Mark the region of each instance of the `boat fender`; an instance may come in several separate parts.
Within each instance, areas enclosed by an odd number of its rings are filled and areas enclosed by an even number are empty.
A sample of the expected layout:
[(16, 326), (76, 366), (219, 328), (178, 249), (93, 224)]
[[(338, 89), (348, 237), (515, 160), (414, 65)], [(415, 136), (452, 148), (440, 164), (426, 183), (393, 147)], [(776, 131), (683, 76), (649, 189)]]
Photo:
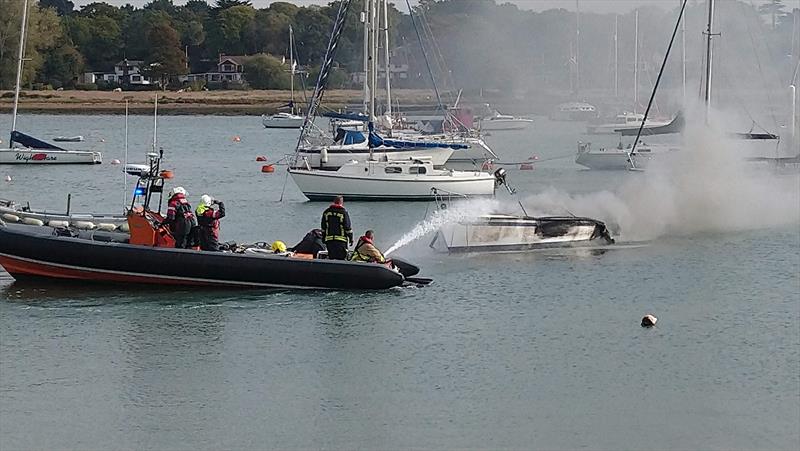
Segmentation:
[(6, 213), (2, 215), (2, 218), (9, 222), (19, 222), (20, 219), (19, 216), (10, 213)]
[(643, 327), (651, 327), (655, 326), (657, 322), (657, 318), (651, 314), (647, 314), (642, 318), (641, 325)]
[(112, 165), (119, 165), (121, 163), (119, 159), (113, 159), (111, 162)]
[(73, 226), (79, 229), (87, 230), (91, 230), (95, 228), (96, 227), (94, 223), (89, 221), (74, 221)]
[(321, 164), (325, 164), (328, 163), (328, 152), (327, 147), (323, 146), (321, 150), (320, 151), (320, 160)]
[(129, 225), (126, 223), (124, 223), (119, 225), (119, 230), (126, 233), (130, 231)]
[(36, 218), (24, 217), (21, 221), (23, 224), (39, 226), (43, 226), (45, 222), (41, 220)]
[(68, 227), (69, 225), (69, 221), (59, 220), (50, 220), (47, 225), (54, 228), (59, 227)]
[(97, 230), (104, 231), (112, 231), (116, 230), (117, 226), (115, 224), (109, 223), (100, 223), (98, 224), (97, 225)]

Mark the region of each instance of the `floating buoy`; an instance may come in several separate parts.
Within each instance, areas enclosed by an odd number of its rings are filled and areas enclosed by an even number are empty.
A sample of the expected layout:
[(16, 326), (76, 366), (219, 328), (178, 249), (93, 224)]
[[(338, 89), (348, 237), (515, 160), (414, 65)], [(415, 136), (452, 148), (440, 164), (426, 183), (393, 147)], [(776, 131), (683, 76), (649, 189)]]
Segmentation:
[(43, 226), (44, 222), (42, 220), (35, 218), (28, 217), (24, 217), (21, 221), (23, 224), (39, 226)]
[(267, 161), (267, 158), (264, 156), (257, 156), (256, 159), (257, 162), (263, 162)]
[(657, 318), (651, 314), (647, 314), (642, 318), (641, 325), (643, 327), (651, 327), (655, 326), (657, 322)]
[(3, 219), (10, 222), (17, 222), (20, 220), (19, 216), (10, 213), (6, 213), (2, 215), (2, 217)]
[(270, 173), (274, 172), (274, 166), (270, 164), (271, 165), (266, 165), (262, 166), (261, 171), (263, 173)]
[(47, 224), (48, 226), (56, 228), (61, 227), (67, 227), (69, 226), (69, 222), (64, 220), (49, 220)]
[(129, 225), (126, 223), (122, 223), (124, 224), (119, 225), (119, 230), (123, 232), (129, 232)]
[(120, 160), (116, 159), (113, 159), (110, 164), (115, 165), (117, 165), (121, 163)]
[(519, 169), (522, 170), (533, 170), (534, 168), (533, 164), (526, 163), (522, 163)]
[(163, 170), (160, 172), (160, 176), (165, 179), (172, 179), (174, 176), (173, 172), (170, 170)]
[(4, 179), (7, 182), (11, 182), (13, 180), (11, 176), (10, 175), (6, 175)]
[(233, 142), (240, 142), (241, 140), (240, 136), (237, 135), (232, 138)]
[(100, 138), (99, 142), (100, 141), (102, 143), (106, 142), (105, 141), (105, 139), (104, 138)]
[(528, 159), (528, 160), (533, 161), (538, 160), (538, 156), (534, 155), (531, 155)]
[(79, 229), (87, 230), (91, 230), (95, 228), (96, 227), (94, 223), (89, 221), (74, 221), (73, 226)]

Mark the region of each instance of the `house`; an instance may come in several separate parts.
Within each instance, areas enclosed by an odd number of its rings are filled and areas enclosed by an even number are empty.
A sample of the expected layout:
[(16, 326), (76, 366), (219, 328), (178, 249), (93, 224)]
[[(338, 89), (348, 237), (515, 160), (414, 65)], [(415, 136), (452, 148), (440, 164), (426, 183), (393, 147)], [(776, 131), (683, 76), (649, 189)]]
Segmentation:
[(125, 84), (127, 78), (127, 83), (131, 85), (149, 85), (153, 83), (149, 78), (143, 75), (141, 71), (144, 62), (140, 60), (131, 60), (125, 59), (114, 65), (114, 72), (106, 73), (88, 73), (84, 74), (84, 80), (94, 83), (100, 80), (111, 83), (116, 83)]
[(244, 65), (250, 56), (235, 56), (220, 54), (216, 67), (216, 71), (211, 71), (203, 73), (196, 73), (180, 76), (179, 79), (182, 82), (204, 81), (208, 83), (221, 83), (225, 82), (241, 84), (245, 81), (244, 76)]
[[(390, 62), (389, 69), (389, 77), (392, 82), (404, 81), (408, 79), (409, 68), (408, 64), (395, 64)], [(351, 74), (351, 82), (355, 84), (363, 84), (366, 77), (364, 72), (356, 72)], [(384, 66), (378, 68), (378, 80), (385, 80), (386, 76), (386, 68)]]

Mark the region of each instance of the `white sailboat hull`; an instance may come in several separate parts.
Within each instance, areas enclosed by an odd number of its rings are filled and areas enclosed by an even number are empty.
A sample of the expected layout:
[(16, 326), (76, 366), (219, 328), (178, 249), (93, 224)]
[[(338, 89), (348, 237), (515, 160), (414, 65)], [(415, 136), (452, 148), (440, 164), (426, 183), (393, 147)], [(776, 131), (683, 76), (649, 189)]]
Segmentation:
[(265, 128), (275, 128), (294, 129), (298, 129), (302, 127), (304, 121), (304, 117), (286, 113), (278, 113), (278, 114), (267, 116), (262, 116), (262, 123)]
[[(592, 134), (617, 134), (624, 130), (639, 130), (641, 123), (637, 124), (609, 124), (591, 125), (587, 126), (587, 133)], [(652, 128), (664, 126), (669, 124), (669, 121), (664, 121), (654, 122), (648, 121), (642, 129), (645, 130)]]
[(37, 149), (23, 148), (15, 148), (13, 149), (0, 149), (0, 164), (98, 164), (102, 163), (102, 157), (100, 152), (92, 151), (68, 150)]
[[(365, 161), (370, 158), (370, 152), (366, 143), (351, 145), (334, 145), (323, 148), (299, 149), (294, 168), (316, 168), (328, 170), (335, 170), (354, 160)], [(434, 166), (443, 166), (453, 154), (454, 150), (450, 148), (434, 148), (402, 149), (383, 147), (374, 148), (372, 153), (374, 159), (393, 160), (399, 160), (423, 157), (430, 157)]]
[(613, 242), (602, 222), (587, 218), (565, 217), (550, 217), (538, 218), (511, 216), (482, 216), (473, 220), (447, 224), (441, 227), (431, 245), (436, 248), (444, 247), (448, 252), (516, 252), (548, 247), (561, 246), (590, 241), (601, 237)]
[(512, 119), (492, 119), (482, 120), (480, 124), (481, 130), (486, 131), (518, 130), (521, 130), (527, 128), (534, 121), (530, 119), (514, 118)]
[(375, 171), (367, 170), (364, 175), (350, 174), (343, 174), (336, 171), (327, 171), (296, 169), (289, 169), (291, 176), (304, 195), (311, 200), (329, 200), (340, 194), (351, 200), (431, 200), (435, 198), (433, 189), (468, 196), (490, 196), (494, 195), (495, 179), (490, 173), (474, 172), (442, 171), (443, 175), (434, 175), (430, 174), (414, 176), (403, 174), (396, 176), (389, 174), (379, 174)]

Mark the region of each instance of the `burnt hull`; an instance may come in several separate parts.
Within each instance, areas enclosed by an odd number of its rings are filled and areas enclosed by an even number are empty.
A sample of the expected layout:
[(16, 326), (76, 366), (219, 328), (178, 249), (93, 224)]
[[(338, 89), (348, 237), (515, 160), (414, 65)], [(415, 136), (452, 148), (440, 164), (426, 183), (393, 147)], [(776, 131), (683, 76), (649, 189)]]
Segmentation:
[(399, 272), (382, 265), (340, 261), (295, 259), (283, 256), (228, 253), (152, 247), (105, 241), (94, 241), (81, 238), (53, 236), (51, 228), (14, 225), (0, 225), (0, 265), (15, 278), (38, 277), (109, 283), (128, 283), (185, 286), (207, 286), (253, 288), (328, 289), (360, 290), (385, 289), (404, 284), (404, 276)]

